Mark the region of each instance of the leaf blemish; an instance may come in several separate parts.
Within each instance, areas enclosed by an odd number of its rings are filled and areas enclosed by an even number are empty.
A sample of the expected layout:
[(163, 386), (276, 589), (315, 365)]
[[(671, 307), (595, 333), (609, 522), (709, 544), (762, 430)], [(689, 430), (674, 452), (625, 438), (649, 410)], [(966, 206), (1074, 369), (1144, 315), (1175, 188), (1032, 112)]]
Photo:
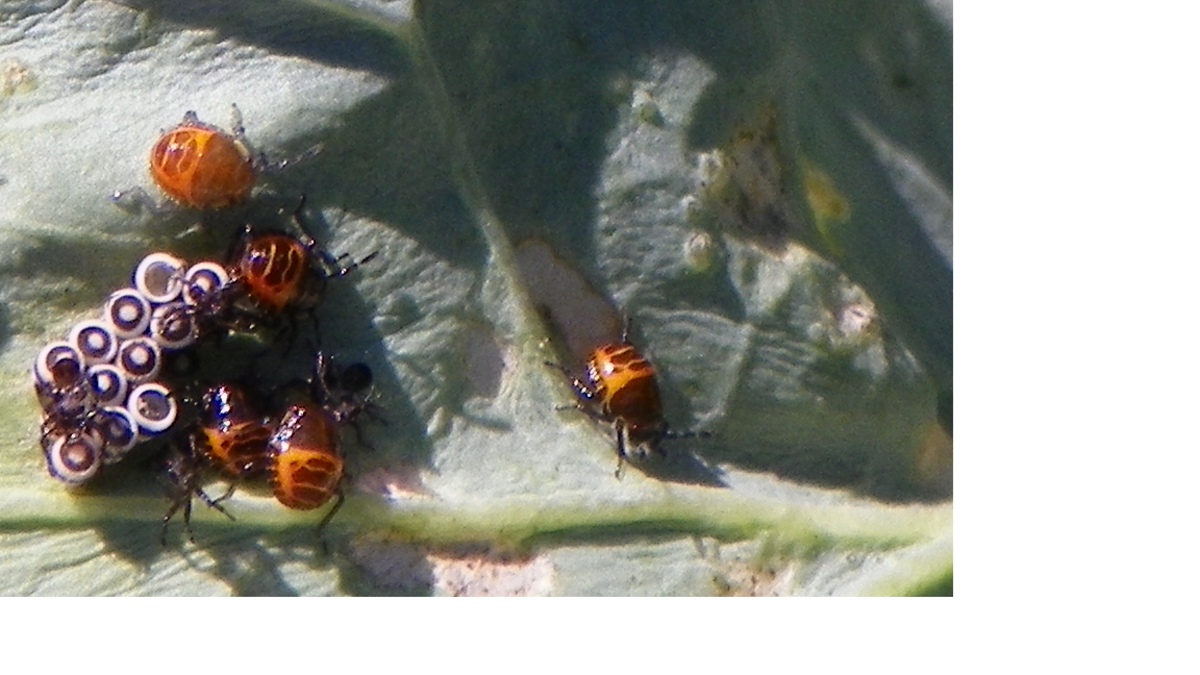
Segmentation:
[(775, 108), (768, 102), (759, 117), (736, 132), (727, 146), (699, 154), (697, 168), (698, 198), (707, 205), (720, 225), (732, 232), (743, 235), (765, 250), (778, 254), (785, 250), (789, 240), (800, 232), (804, 223), (790, 202), (786, 188), (786, 169), (781, 157)]
[(619, 314), (609, 301), (596, 292), (582, 275), (564, 261), (545, 243), (531, 240), (521, 245), (516, 254), (519, 268), (532, 300), (548, 321), (557, 338), (562, 340), (574, 362), (584, 363), (594, 348), (617, 341), (620, 335), (622, 322)]

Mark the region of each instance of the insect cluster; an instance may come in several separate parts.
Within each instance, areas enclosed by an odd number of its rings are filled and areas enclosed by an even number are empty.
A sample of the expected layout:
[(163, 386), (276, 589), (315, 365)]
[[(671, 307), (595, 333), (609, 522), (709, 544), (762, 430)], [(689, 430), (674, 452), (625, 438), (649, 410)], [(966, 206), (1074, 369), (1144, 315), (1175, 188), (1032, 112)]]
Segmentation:
[[(255, 480), (269, 485), (276, 500), (290, 509), (313, 510), (334, 502), (318, 525), (318, 534), (343, 504), (342, 480), (346, 469), (339, 432), (365, 412), (373, 415), (369, 400), (372, 376), (364, 363), (335, 368), (319, 348), (320, 334), (314, 313), (328, 280), (344, 276), (375, 256), (375, 252), (348, 266), (318, 246), (301, 220), (302, 196), (289, 232), (246, 223), (225, 258), (189, 263), (169, 252), (150, 253), (133, 270), (130, 285), (109, 295), (98, 318), (78, 322), (63, 340), (52, 341), (39, 351), (33, 367), (34, 390), (43, 410), (40, 444), (50, 475), (70, 486), (85, 485), (145, 442), (163, 438), (169, 451), (164, 473), (171, 500), (162, 521), (164, 545), (168, 522), (181, 510), (188, 535), (194, 498), (232, 517), (221, 503), (238, 486)], [(149, 160), (150, 174), (168, 201), (157, 203), (140, 187), (114, 193), (117, 204), (139, 204), (154, 213), (181, 207), (201, 210), (224, 209), (249, 201), (262, 173), (290, 163), (269, 163), (247, 143), (236, 109), (232, 133), (200, 122), (192, 111), (153, 145)], [(583, 380), (554, 363), (568, 378), (577, 398), (576, 407), (597, 420), (612, 425), (616, 435), (618, 475), (630, 451), (659, 453), (663, 440), (698, 434), (670, 432), (664, 419), (655, 368), (628, 340), (628, 326), (620, 341), (593, 350)], [(231, 381), (204, 381), (176, 365), (197, 360), (199, 345), (221, 346), (229, 333), (271, 328), (267, 343), (291, 355), (299, 317), (309, 315), (316, 338), (310, 376), (305, 379), (269, 382), (259, 375)], [(214, 499), (202, 487), (205, 473), (221, 474), (230, 484), (226, 494)]]
[(225, 512), (199, 485), (200, 469), (210, 466), (235, 484), (266, 478), (277, 501), (294, 510), (314, 510), (334, 499), (334, 504), (318, 524), (318, 535), (338, 510), (345, 498), (341, 488), (345, 465), (338, 432), (344, 424), (354, 425), (358, 414), (373, 412), (367, 400), (373, 375), (365, 364), (356, 363), (339, 370), (331, 369), (324, 355), (317, 353), (313, 376), (299, 393), (286, 386), (273, 395), (233, 381), (209, 386), (199, 398), (199, 418), (190, 430), (188, 452), (176, 454), (168, 467), (168, 477), (175, 488), (172, 503), (163, 519), (163, 541), (170, 518), (182, 507), (189, 534), (192, 496)]
[[(229, 333), (271, 327), (266, 339), (291, 354), (299, 316), (313, 314), (329, 278), (344, 276), (376, 254), (346, 267), (316, 244), (299, 217), (305, 201), (301, 197), (290, 232), (246, 223), (226, 258), (189, 263), (167, 251), (148, 254), (133, 270), (130, 285), (110, 294), (97, 318), (80, 321), (61, 339), (41, 348), (32, 367), (34, 390), (43, 412), (40, 443), (49, 474), (69, 486), (83, 486), (142, 444), (159, 438), (170, 451), (165, 477), (172, 495), (162, 528), (182, 508), (189, 535), (192, 497), (224, 511), (224, 506), (204, 493), (200, 479), (209, 468), (240, 484), (243, 480), (266, 479), (278, 501), (291, 509), (311, 510), (337, 499), (320, 524), (322, 528), (341, 505), (344, 464), (339, 429), (368, 408), (371, 372), (363, 363), (336, 370), (318, 349), (310, 380), (268, 383), (247, 376), (246, 382), (203, 383), (179, 366), (195, 359), (199, 345), (221, 346)], [(114, 202), (136, 201), (156, 213), (172, 208), (216, 209), (247, 201), (261, 171), (276, 168), (250, 149), (236, 116), (232, 134), (201, 122), (189, 111), (179, 126), (164, 133), (150, 151), (151, 176), (170, 201), (157, 205), (140, 187), (114, 194)]]

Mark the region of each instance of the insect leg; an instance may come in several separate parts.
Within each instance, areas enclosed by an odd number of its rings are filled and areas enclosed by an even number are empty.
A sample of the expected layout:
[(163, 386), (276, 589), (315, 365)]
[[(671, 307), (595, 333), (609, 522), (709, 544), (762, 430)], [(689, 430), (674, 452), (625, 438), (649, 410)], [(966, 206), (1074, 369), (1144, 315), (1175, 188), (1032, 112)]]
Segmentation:
[(615, 477), (619, 480), (623, 477), (624, 464), (626, 459), (626, 428), (622, 420), (618, 418), (614, 424), (616, 434), (618, 461)]
[(345, 500), (345, 494), (339, 486), (337, 493), (337, 498), (333, 506), (329, 511), (322, 519), (318, 525), (316, 531), (316, 535), (323, 554), (328, 555), (329, 549), (323, 533), (327, 525), (342, 506)]
[(115, 191), (110, 197), (111, 201), (119, 207), (128, 211), (134, 211), (139, 207), (156, 216), (166, 216), (177, 210), (176, 204), (168, 200), (161, 203), (155, 201), (143, 188), (135, 186), (124, 190)]
[(598, 391), (579, 379), (563, 366), (549, 361), (544, 361), (543, 364), (557, 369), (565, 375), (570, 381), (571, 386), (578, 398), (589, 403), (596, 403), (599, 393)]

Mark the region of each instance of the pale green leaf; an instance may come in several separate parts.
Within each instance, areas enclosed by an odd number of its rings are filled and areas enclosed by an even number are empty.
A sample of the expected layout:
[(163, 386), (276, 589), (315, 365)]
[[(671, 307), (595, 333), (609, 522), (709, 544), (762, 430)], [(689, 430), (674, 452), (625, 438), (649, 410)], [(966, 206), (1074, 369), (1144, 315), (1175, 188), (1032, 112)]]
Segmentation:
[[(9, 595), (412, 594), (761, 595), (946, 593), (952, 585), (951, 416), (952, 96), (949, 2), (604, 2), (499, 1), (55, 2), (20, 0), (0, 12), (0, 586)], [(375, 399), (387, 424), (364, 424), (365, 449), (347, 433), (349, 501), (327, 532), (328, 556), (313, 543), (317, 514), (285, 510), (263, 487), (244, 486), (226, 503), (236, 522), (198, 505), (193, 546), (175, 523), (163, 548), (157, 523), (167, 507), (149, 447), (72, 493), (45, 473), (29, 367), (39, 347), (97, 311), (145, 253), (166, 249), (191, 259), (221, 255), (242, 219), (285, 210), (306, 193), (316, 236), (334, 253), (377, 257), (346, 278), (333, 280), (318, 315), (323, 349), (342, 362), (365, 360), (376, 374)], [(189, 111), (224, 126), (236, 102), (253, 143), (277, 160), (323, 143), (321, 153), (272, 177), (250, 207), (205, 219), (187, 211), (166, 217), (119, 208), (108, 200), (112, 191), (150, 183), (144, 162), (153, 139)], [(668, 457), (637, 462), (618, 481), (612, 432), (571, 409), (572, 391), (550, 360), (578, 372), (589, 348), (619, 335), (622, 314), (632, 321), (632, 338), (657, 365), (671, 427), (715, 434), (668, 444)], [(256, 346), (234, 343), (200, 352), (202, 373), (245, 374)], [(307, 344), (259, 363), (270, 377), (308, 372)]]

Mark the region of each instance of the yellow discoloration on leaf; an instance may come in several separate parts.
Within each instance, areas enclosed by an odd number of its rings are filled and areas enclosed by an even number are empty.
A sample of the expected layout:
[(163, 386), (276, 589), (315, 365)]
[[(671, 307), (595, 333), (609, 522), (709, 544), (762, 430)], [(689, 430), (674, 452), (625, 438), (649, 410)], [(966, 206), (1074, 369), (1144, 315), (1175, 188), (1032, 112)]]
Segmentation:
[(837, 188), (831, 177), (811, 161), (802, 159), (801, 164), (803, 172), (803, 186), (805, 195), (816, 222), (816, 228), (830, 253), (836, 257), (842, 257), (842, 251), (834, 235), (834, 228), (850, 219), (851, 209), (850, 204)]
[(753, 119), (737, 129), (726, 146), (700, 155), (698, 168), (701, 200), (712, 208), (719, 223), (730, 230), (749, 237), (762, 247), (777, 254), (785, 249), (789, 240), (802, 229), (803, 223), (790, 202), (787, 188), (788, 180), (780, 146), (777, 109), (772, 102), (767, 102)]

